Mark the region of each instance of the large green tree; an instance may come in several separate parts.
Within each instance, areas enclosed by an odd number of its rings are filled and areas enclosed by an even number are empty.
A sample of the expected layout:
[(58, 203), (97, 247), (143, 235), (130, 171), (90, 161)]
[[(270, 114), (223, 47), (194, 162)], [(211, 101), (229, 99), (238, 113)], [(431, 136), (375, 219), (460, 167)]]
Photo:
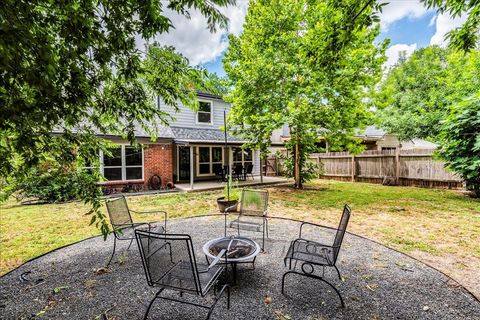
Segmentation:
[(401, 139), (422, 138), (434, 139), (440, 133), (442, 122), (448, 117), (452, 106), (479, 91), (480, 85), (480, 51), (474, 50), (467, 54), (451, 51), (450, 49), (431, 46), (416, 51), (407, 59), (401, 59), (387, 74), (381, 84), (373, 103), (379, 110), (378, 115), (381, 125), (390, 132), (398, 134)]
[(415, 51), (408, 59), (403, 57), (387, 74), (378, 89), (373, 101), (374, 105), (379, 109), (377, 113), (379, 124), (389, 132), (398, 134), (402, 140), (417, 138), (424, 138), (439, 144), (439, 154), (446, 162), (448, 166), (465, 180), (468, 188), (474, 190), (479, 196), (480, 184), (480, 150), (479, 146), (480, 132), (479, 122), (480, 118), (479, 110), (480, 104), (480, 51), (472, 50), (466, 54), (434, 46)]
[(224, 59), (224, 68), (234, 87), (227, 98), (232, 104), (232, 112), (229, 118), (237, 130), (251, 141), (250, 145), (259, 148), (265, 154), (269, 145), (272, 131), (287, 123), (291, 132), (291, 138), (287, 146), (295, 157), (295, 187), (302, 187), (302, 171), (308, 155), (320, 135), (324, 136), (331, 145), (345, 144), (348, 136), (369, 116), (363, 101), (368, 88), (379, 79), (386, 41), (376, 46), (374, 42), (380, 28), (373, 23), (379, 19), (374, 13), (382, 8), (371, 1), (364, 2), (352, 1), (259, 0), (250, 2), (243, 33), (239, 36), (229, 36), (230, 45)]
[[(206, 19), (210, 30), (226, 26), (227, 18), (219, 12), (219, 7), (234, 4), (236, 0), (171, 0), (167, 1), (149, 0), (145, 1), (127, 0), (37, 0), (4, 0), (0, 7), (0, 183), (9, 177), (29, 174), (32, 168), (48, 160), (57, 163), (60, 171), (69, 166), (79, 154), (94, 161), (101, 142), (94, 137), (94, 133), (112, 133), (121, 134), (133, 143), (135, 123), (139, 123), (149, 132), (156, 132), (151, 124), (168, 121), (168, 117), (155, 106), (152, 95), (158, 95), (168, 104), (175, 105), (179, 100), (186, 105), (195, 104), (194, 89), (186, 80), (192, 72), (184, 58), (178, 56), (172, 49), (160, 48), (148, 52), (136, 46), (136, 38), (150, 39), (174, 27), (165, 12), (169, 10), (188, 17), (191, 10), (198, 10)], [(98, 209), (100, 205), (97, 191), (93, 188), (89, 195), (78, 192), (84, 200), (92, 204), (92, 209), (102, 218)], [(142, 63), (143, 55), (147, 55), (146, 63)]]

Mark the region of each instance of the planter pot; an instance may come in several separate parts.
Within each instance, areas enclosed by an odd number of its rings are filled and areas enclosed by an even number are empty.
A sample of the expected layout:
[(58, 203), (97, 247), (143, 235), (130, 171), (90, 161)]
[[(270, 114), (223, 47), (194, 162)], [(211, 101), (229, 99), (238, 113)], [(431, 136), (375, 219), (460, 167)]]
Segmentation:
[(228, 212), (233, 212), (237, 211), (238, 201), (239, 200), (226, 200), (225, 197), (221, 197), (217, 199), (217, 202), (219, 210), (222, 213), (224, 213), (226, 208), (233, 206), (235, 206), (234, 210)]

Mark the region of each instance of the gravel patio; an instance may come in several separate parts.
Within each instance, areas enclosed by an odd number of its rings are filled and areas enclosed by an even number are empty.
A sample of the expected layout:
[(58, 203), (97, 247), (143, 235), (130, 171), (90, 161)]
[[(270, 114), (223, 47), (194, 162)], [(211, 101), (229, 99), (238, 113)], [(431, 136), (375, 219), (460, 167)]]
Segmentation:
[[(286, 296), (281, 294), (281, 276), (287, 270), (282, 263), (289, 244), (298, 234), (299, 223), (291, 220), (270, 219), (270, 238), (266, 242), (266, 252), (258, 255), (254, 271), (247, 265), (239, 267), (238, 284), (231, 291), (231, 310), (226, 310), (226, 298), (221, 298), (211, 319), (477, 319), (480, 314), (480, 303), (462, 287), (443, 274), (410, 257), (364, 238), (350, 234), (346, 235), (337, 265), (345, 281), (339, 281), (333, 269), (326, 272), (326, 278), (338, 288), (345, 300), (346, 308), (341, 308), (338, 298), (326, 284), (301, 277), (291, 276), (287, 279)], [(5, 319), (28, 319), (40, 316), (50, 319), (141, 319), (150, 300), (156, 291), (147, 285), (136, 246), (132, 246), (126, 255), (122, 254), (128, 245), (128, 241), (121, 242), (119, 253), (108, 270), (101, 268), (111, 253), (113, 242), (110, 237), (105, 243), (102, 237), (95, 237), (47, 254), (25, 264), (0, 278), (0, 318)], [(223, 235), (223, 216), (208, 216), (168, 221), (168, 232), (187, 233), (192, 236), (197, 258), (204, 262), (202, 245), (209, 240)], [(194, 307), (158, 300), (151, 309), (149, 319), (204, 319), (206, 311)], [(262, 234), (245, 232), (244, 234), (258, 240)], [(321, 236), (333, 238), (333, 232), (326, 230)]]

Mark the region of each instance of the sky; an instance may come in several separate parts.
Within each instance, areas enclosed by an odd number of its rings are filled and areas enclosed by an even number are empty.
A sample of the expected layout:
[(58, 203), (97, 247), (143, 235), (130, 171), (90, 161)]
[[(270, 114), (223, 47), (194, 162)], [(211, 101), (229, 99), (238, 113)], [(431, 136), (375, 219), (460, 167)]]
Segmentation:
[[(447, 14), (440, 14), (434, 9), (427, 10), (419, 0), (387, 0), (389, 4), (385, 6), (380, 16), (381, 20), (381, 32), (377, 40), (390, 39), (390, 45), (386, 52), (388, 58), (384, 66), (385, 71), (397, 61), (399, 52), (405, 51), (408, 56), (416, 50), (431, 44), (445, 46), (444, 35), (452, 29), (458, 27), (464, 23), (466, 17), (458, 17), (453, 19)], [(157, 37), (161, 44), (170, 45), (189, 59), (191, 65), (200, 65), (221, 76), (225, 75), (222, 64), (222, 58), (228, 46), (228, 33), (239, 35), (243, 29), (243, 25), (248, 6), (248, 0), (238, 0), (235, 6), (220, 9), (229, 19), (228, 30), (220, 30), (212, 34), (207, 28), (206, 20), (197, 12), (191, 12), (190, 20), (173, 12), (166, 12), (175, 27), (168, 32)]]

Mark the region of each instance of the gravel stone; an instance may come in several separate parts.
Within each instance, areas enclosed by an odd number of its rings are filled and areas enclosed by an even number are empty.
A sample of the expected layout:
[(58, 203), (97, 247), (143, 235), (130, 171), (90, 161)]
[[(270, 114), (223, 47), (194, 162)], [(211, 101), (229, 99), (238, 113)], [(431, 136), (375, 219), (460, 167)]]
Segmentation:
[[(325, 278), (338, 288), (344, 298), (346, 309), (341, 308), (338, 296), (323, 282), (294, 275), (288, 276), (286, 282), (286, 295), (281, 295), (281, 277), (287, 269), (282, 262), (289, 244), (298, 234), (299, 222), (270, 219), (270, 238), (266, 242), (266, 251), (258, 255), (254, 270), (251, 264), (238, 265), (238, 285), (231, 289), (231, 310), (226, 310), (226, 294), (217, 305), (211, 319), (432, 319), (480, 319), (480, 303), (462, 287), (449, 285), (450, 278), (430, 267), (408, 256), (361, 237), (347, 233), (337, 264), (344, 280), (339, 281), (333, 268), (325, 269)], [(45, 319), (141, 319), (150, 300), (157, 290), (147, 286), (136, 245), (126, 252), (128, 241), (121, 241), (116, 256), (108, 270), (102, 268), (111, 253), (114, 241), (110, 236), (105, 242), (102, 237), (95, 237), (55, 251), (28, 262), (0, 278), (0, 319), (27, 319), (40, 316)], [(191, 234), (198, 261), (205, 261), (201, 246), (210, 239), (223, 236), (223, 217), (212, 216), (168, 221), (168, 232)], [(204, 319), (207, 311), (195, 307), (157, 299), (151, 310), (149, 319)], [(320, 235), (329, 243), (335, 235), (332, 231), (315, 232), (312, 227), (305, 237), (313, 239)], [(202, 303), (211, 303), (211, 297), (200, 298), (184, 293), (185, 299)], [(261, 242), (261, 233), (248, 232), (242, 234)], [(168, 295), (179, 297), (177, 292), (167, 291)], [(232, 235), (237, 230), (229, 230)]]

